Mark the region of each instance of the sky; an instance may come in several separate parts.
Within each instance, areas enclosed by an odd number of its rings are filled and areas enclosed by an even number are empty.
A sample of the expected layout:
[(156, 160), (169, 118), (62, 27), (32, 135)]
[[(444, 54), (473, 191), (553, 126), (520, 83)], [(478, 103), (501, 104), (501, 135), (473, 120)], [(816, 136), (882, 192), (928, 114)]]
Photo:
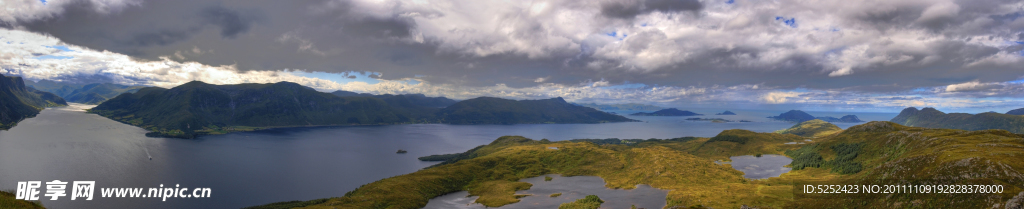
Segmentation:
[(516, 99), (539, 99), (557, 97), (580, 103), (638, 103), (687, 108), (793, 109), (824, 111), (895, 112), (907, 107), (935, 107), (946, 112), (1004, 112), (1024, 105), (1024, 2), (1013, 0), (868, 0), (864, 1), (738, 0), (472, 0), (297, 0), (293, 1), (239, 0), (4, 0), (0, 20), (0, 74), (35, 80), (43, 79), (81, 83), (102, 82), (170, 88), (194, 80), (215, 84), (294, 82), (325, 92), (340, 90), (379, 94), (421, 94), (461, 99), (489, 96)]

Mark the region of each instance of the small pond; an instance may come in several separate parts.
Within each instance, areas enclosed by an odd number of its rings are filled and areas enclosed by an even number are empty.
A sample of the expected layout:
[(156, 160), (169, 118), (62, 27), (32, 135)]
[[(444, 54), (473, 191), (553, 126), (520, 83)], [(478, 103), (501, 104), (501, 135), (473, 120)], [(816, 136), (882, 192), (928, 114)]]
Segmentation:
[[(586, 176), (562, 177), (556, 174), (550, 174), (552, 181), (544, 181), (544, 176), (524, 179), (519, 181), (534, 184), (530, 189), (516, 192), (519, 194), (529, 194), (530, 196), (522, 197), (520, 202), (507, 205), (498, 208), (502, 209), (537, 208), (557, 208), (560, 204), (574, 201), (583, 198), (587, 195), (596, 195), (605, 201), (600, 208), (629, 208), (632, 204), (640, 208), (663, 208), (666, 204), (667, 190), (661, 190), (645, 185), (638, 185), (635, 189), (627, 190), (606, 188), (604, 180), (600, 177)], [(473, 203), (478, 197), (468, 197), (468, 191), (460, 191), (431, 199), (424, 209), (481, 209), (486, 207), (481, 204)], [(549, 197), (555, 193), (562, 193), (557, 197)]]
[(783, 155), (773, 155), (769, 154), (758, 157), (751, 155), (738, 156), (730, 157), (731, 163), (730, 163), (733, 168), (744, 172), (744, 177), (751, 179), (763, 179), (772, 177), (776, 177), (791, 170), (792, 169), (784, 166), (789, 165), (793, 160)]

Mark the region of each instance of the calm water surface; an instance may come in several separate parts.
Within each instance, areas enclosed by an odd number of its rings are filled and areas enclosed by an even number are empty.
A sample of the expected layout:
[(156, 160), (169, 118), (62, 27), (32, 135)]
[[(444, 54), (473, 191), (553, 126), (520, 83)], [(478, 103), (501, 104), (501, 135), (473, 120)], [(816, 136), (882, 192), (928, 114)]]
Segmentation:
[(766, 154), (758, 157), (751, 155), (738, 156), (730, 157), (731, 163), (730, 163), (733, 168), (744, 172), (744, 177), (751, 179), (762, 179), (779, 176), (783, 173), (789, 172), (792, 169), (784, 166), (789, 165), (793, 160), (783, 155)]
[[(424, 124), (381, 126), (291, 128), (208, 136), (192, 139), (148, 138), (144, 136), (145, 130), (84, 112), (89, 106), (74, 104), (70, 107), (50, 108), (7, 131), (0, 132), (0, 190), (14, 190), (18, 181), (97, 181), (96, 197), (92, 201), (70, 200), (66, 197), (53, 201), (45, 199), (41, 202), (49, 208), (234, 208), (291, 200), (305, 200), (339, 196), (361, 185), (384, 178), (414, 172), (433, 163), (417, 161), (418, 156), (461, 152), (488, 143), (503, 135), (520, 135), (535, 139), (565, 140), (579, 138), (669, 138), (685, 136), (711, 137), (725, 129), (745, 129), (760, 132), (768, 132), (790, 127), (792, 123), (771, 121), (765, 117), (785, 111), (754, 111), (732, 110), (740, 115), (719, 117), (713, 114), (722, 110), (700, 112), (707, 116), (692, 116), (756, 121), (751, 123), (720, 123), (686, 121), (684, 117), (628, 117), (647, 122), (595, 124), (462, 125)], [(114, 187), (159, 187), (160, 183), (166, 186), (177, 184), (186, 188), (207, 187), (212, 189), (212, 198), (200, 199), (110, 198), (99, 198), (99, 188)], [(890, 120), (896, 113), (856, 113), (862, 120)], [(841, 116), (845, 113), (810, 113), (816, 116)], [(837, 123), (842, 129), (856, 124)], [(407, 154), (395, 154), (398, 149), (408, 150)]]

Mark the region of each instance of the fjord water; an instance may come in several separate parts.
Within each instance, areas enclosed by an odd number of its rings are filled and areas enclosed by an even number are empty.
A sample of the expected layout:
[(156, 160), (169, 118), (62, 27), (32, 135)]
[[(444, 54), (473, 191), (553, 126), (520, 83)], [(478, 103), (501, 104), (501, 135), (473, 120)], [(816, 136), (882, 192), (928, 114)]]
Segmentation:
[[(18, 181), (97, 181), (94, 201), (72, 200), (66, 196), (52, 202), (40, 194), (43, 205), (50, 208), (236, 208), (282, 201), (315, 199), (341, 196), (361, 185), (389, 177), (413, 172), (435, 163), (417, 161), (418, 156), (462, 152), (477, 146), (486, 144), (503, 135), (520, 135), (535, 139), (565, 140), (579, 138), (669, 138), (685, 136), (711, 137), (726, 129), (745, 129), (760, 132), (768, 132), (790, 127), (792, 123), (771, 121), (765, 117), (785, 111), (754, 111), (732, 110), (740, 115), (719, 116), (709, 111), (698, 117), (756, 121), (749, 123), (713, 123), (705, 121), (685, 121), (686, 117), (628, 116), (645, 122), (590, 124), (459, 125), (425, 124), (371, 126), (287, 128), (199, 137), (195, 139), (151, 138), (144, 136), (146, 130), (83, 112), (92, 106), (73, 104), (69, 107), (48, 108), (35, 117), (23, 121), (9, 131), (0, 131), (0, 190), (15, 190)], [(212, 188), (211, 198), (170, 198), (165, 201), (157, 198), (100, 198), (100, 188), (132, 187), (141, 188), (160, 187), (160, 183), (165, 187)], [(862, 120), (890, 120), (896, 113), (856, 113)], [(845, 113), (809, 113), (816, 116), (841, 116)], [(850, 123), (837, 123), (842, 129), (854, 125)], [(409, 150), (404, 154), (395, 154), (398, 149)]]

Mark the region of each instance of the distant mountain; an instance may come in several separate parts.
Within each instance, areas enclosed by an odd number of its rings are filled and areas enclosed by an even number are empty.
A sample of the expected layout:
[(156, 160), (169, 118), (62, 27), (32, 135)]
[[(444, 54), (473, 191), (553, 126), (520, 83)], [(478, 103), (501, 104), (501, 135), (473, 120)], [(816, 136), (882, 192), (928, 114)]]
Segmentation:
[(815, 118), (828, 122), (865, 122), (861, 120), (856, 116), (854, 115), (847, 115), (840, 118), (831, 117), (831, 116), (817, 117)]
[(805, 137), (815, 137), (826, 136), (832, 134), (837, 133), (842, 131), (842, 129), (835, 125), (825, 121), (817, 119), (799, 123), (787, 129), (777, 131), (774, 133), (787, 134), (792, 134)]
[(771, 116), (767, 118), (769, 118), (779, 120), (794, 122), (802, 122), (816, 119), (815, 117), (802, 111), (798, 110), (790, 110), (790, 111), (783, 113), (778, 116)]
[(717, 113), (714, 115), (736, 115), (736, 114), (730, 111), (727, 110), (721, 113)]
[(913, 107), (908, 107), (890, 121), (896, 123), (907, 126), (917, 127), (971, 130), (1001, 129), (1020, 134), (1024, 133), (1024, 117), (1016, 115), (1007, 114), (991, 113), (970, 114), (966, 113), (945, 113), (932, 108), (924, 108), (919, 110)]
[(768, 118), (785, 121), (801, 123), (802, 122), (817, 119), (827, 122), (864, 122), (854, 115), (847, 115), (840, 118), (837, 118), (829, 116), (819, 117), (815, 117), (805, 112), (798, 110), (790, 110), (790, 111), (783, 113), (778, 116), (769, 116)]
[(688, 111), (680, 110), (679, 110), (675, 108), (667, 108), (669, 109), (664, 109), (649, 113), (645, 112), (640, 112), (631, 114), (629, 115), (640, 116), (689, 116), (704, 115)]
[(44, 107), (66, 106), (67, 104), (63, 99), (54, 94), (37, 90), (26, 86), (24, 80), (19, 77), (6, 77), (0, 74), (0, 129), (5, 130), (14, 126), (23, 119), (36, 116)]
[(443, 123), (460, 124), (510, 124), (533, 123), (591, 123), (614, 122), (629, 122), (634, 120), (600, 111), (593, 108), (574, 105), (567, 102), (561, 98), (557, 98), (537, 100), (513, 100), (489, 97), (480, 97), (478, 98), (461, 101), (439, 111), (438, 117)]
[(196, 80), (170, 89), (151, 87), (144, 88), (135, 93), (122, 94), (99, 105), (89, 111), (109, 118), (141, 127), (151, 131), (147, 136), (160, 136), (190, 138), (205, 134), (214, 134), (250, 130), (266, 127), (276, 127), (320, 125), (365, 124), (387, 124), (408, 123), (414, 120), (406, 115), (396, 114), (397, 111), (382, 100), (371, 97), (340, 97), (327, 93), (318, 92), (311, 88), (288, 82), (263, 84), (211, 85)]
[(633, 103), (621, 104), (601, 104), (591, 103), (587, 104), (577, 103), (572, 103), (572, 104), (586, 107), (590, 107), (596, 109), (604, 111), (620, 111), (618, 110), (627, 111), (652, 111), (664, 109), (665, 108), (651, 105)]
[(53, 93), (63, 98), (68, 102), (88, 104), (98, 104), (126, 92), (133, 93), (144, 87), (142, 86), (131, 86), (108, 83), (78, 84), (63, 82), (57, 82), (46, 80), (41, 80), (37, 82), (26, 84), (42, 91)]
[(1024, 115), (1024, 108), (1021, 108), (1017, 109), (1011, 110), (1005, 113), (1005, 114), (1012, 115)]

